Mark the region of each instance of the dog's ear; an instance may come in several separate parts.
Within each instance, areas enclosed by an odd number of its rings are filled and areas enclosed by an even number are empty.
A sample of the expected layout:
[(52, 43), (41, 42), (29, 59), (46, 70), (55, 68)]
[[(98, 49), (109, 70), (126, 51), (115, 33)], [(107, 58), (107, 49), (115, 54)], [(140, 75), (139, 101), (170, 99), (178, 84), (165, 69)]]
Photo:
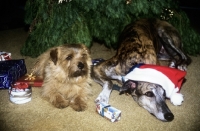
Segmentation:
[(118, 60), (116, 58), (114, 61), (113, 59), (112, 65), (113, 67), (117, 65), (118, 64)]
[(90, 49), (86, 47), (85, 50), (88, 54), (92, 54), (91, 53)]
[(58, 56), (58, 49), (57, 48), (52, 50), (51, 49), (50, 56), (51, 60), (53, 61), (55, 65), (57, 64)]
[(124, 93), (126, 93), (131, 94), (136, 88), (138, 83), (136, 82), (138, 81), (129, 80), (125, 82), (120, 89), (120, 94), (119, 92), (120, 95)]
[(89, 54), (92, 52), (90, 50), (85, 44), (81, 44), (82, 48)]
[(113, 59), (110, 61), (108, 61), (108, 66), (114, 67), (118, 64), (118, 60), (117, 59)]

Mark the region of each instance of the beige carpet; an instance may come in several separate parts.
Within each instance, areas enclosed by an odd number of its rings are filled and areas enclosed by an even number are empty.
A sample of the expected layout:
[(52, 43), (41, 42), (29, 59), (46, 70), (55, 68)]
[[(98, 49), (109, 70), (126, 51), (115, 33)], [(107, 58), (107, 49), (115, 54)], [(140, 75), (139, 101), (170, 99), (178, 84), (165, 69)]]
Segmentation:
[[(92, 88), (93, 92), (93, 96), (89, 102), (89, 105), (87, 110), (83, 112), (77, 112), (73, 111), (70, 107), (63, 109), (58, 109), (54, 107), (45, 100), (41, 99), (40, 94), (41, 88), (33, 87), (32, 96), (32, 101), (28, 103), (20, 105), (12, 104), (9, 100), (8, 90), (0, 90), (0, 131), (80, 131), (96, 131), (100, 130), (105, 131), (170, 131), (200, 131), (200, 62), (200, 56), (196, 57), (192, 57), (193, 63), (188, 67), (187, 80), (183, 86), (181, 92), (184, 96), (185, 101), (182, 106), (173, 106), (167, 99), (167, 104), (173, 113), (176, 118), (171, 122), (161, 122), (151, 115), (145, 110), (137, 105), (130, 96), (123, 95), (119, 96), (117, 91), (113, 91), (111, 95), (110, 102), (111, 105), (121, 110), (122, 112), (121, 120), (115, 123), (112, 123), (95, 112), (95, 107), (94, 100), (98, 95), (101, 90), (101, 86), (93, 82)], [(10, 52), (12, 53), (12, 59), (19, 59), (24, 58), (26, 63), (27, 69), (30, 70), (35, 59), (29, 57), (25, 57), (20, 55), (20, 49), (21, 45), (26, 41), (27, 34), (24, 30), (20, 28), (20, 29), (9, 30), (5, 31), (0, 31), (0, 50)], [(116, 52), (106, 48), (102, 45), (94, 44), (92, 48), (91, 47), (92, 58), (109, 58)]]

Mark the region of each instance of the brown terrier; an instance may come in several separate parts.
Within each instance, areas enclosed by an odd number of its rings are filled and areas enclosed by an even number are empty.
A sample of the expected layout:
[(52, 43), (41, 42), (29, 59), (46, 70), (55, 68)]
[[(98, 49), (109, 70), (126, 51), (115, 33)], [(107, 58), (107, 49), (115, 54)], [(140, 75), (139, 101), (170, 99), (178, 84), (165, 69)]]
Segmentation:
[(54, 47), (48, 50), (42, 54), (38, 57), (33, 69), (33, 73), (34, 75), (42, 77), (44, 80), (42, 87), (43, 87), (42, 93), (42, 97), (46, 98), (46, 99), (56, 107), (59, 108), (64, 108), (68, 106), (71, 106), (74, 110), (78, 111), (82, 111), (86, 109), (87, 108), (87, 104), (86, 102), (89, 97), (90, 93), (91, 80), (90, 73), (90, 69), (92, 64), (91, 59), (88, 48), (84, 45), (82, 44), (67, 44), (56, 47)]

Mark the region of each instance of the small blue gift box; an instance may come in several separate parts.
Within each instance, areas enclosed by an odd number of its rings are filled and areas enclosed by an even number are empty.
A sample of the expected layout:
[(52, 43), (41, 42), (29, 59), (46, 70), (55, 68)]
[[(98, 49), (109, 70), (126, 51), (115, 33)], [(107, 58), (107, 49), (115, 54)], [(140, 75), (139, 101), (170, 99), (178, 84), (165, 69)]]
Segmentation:
[(14, 60), (0, 61), (0, 89), (9, 89), (10, 86), (11, 88), (11, 84), (12, 84), (21, 77), (25, 75), (27, 73), (27, 69), (26, 68), (24, 59), (20, 59), (18, 60)]

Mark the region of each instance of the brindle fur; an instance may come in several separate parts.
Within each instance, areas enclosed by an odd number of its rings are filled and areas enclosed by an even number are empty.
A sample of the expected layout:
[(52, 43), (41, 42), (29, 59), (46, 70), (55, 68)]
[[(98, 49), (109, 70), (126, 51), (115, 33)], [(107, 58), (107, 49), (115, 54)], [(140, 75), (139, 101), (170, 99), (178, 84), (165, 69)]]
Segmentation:
[(113, 84), (111, 80), (117, 80), (122, 84), (121, 76), (126, 75), (130, 68), (136, 64), (140, 63), (151, 64), (159, 64), (158, 59), (167, 60), (171, 59), (169, 66), (175, 68), (182, 70), (186, 70), (187, 65), (191, 64), (191, 60), (182, 50), (182, 43), (178, 31), (171, 25), (165, 21), (163, 21), (156, 19), (142, 19), (126, 26), (122, 32), (119, 38), (119, 43), (120, 47), (118, 49), (116, 54), (111, 58), (94, 66), (92, 70), (92, 78), (98, 83), (103, 86), (103, 89), (95, 101), (96, 102), (107, 102), (108, 104), (110, 94), (112, 90)]
[(163, 121), (172, 121), (174, 118), (174, 116), (170, 110), (165, 102), (165, 99), (166, 95), (164, 89), (159, 85), (147, 82), (137, 81), (129, 80), (125, 82), (120, 90), (120, 94), (125, 93), (131, 94), (131, 95), (136, 102), (142, 107), (146, 109), (148, 112), (152, 114), (157, 118)]

